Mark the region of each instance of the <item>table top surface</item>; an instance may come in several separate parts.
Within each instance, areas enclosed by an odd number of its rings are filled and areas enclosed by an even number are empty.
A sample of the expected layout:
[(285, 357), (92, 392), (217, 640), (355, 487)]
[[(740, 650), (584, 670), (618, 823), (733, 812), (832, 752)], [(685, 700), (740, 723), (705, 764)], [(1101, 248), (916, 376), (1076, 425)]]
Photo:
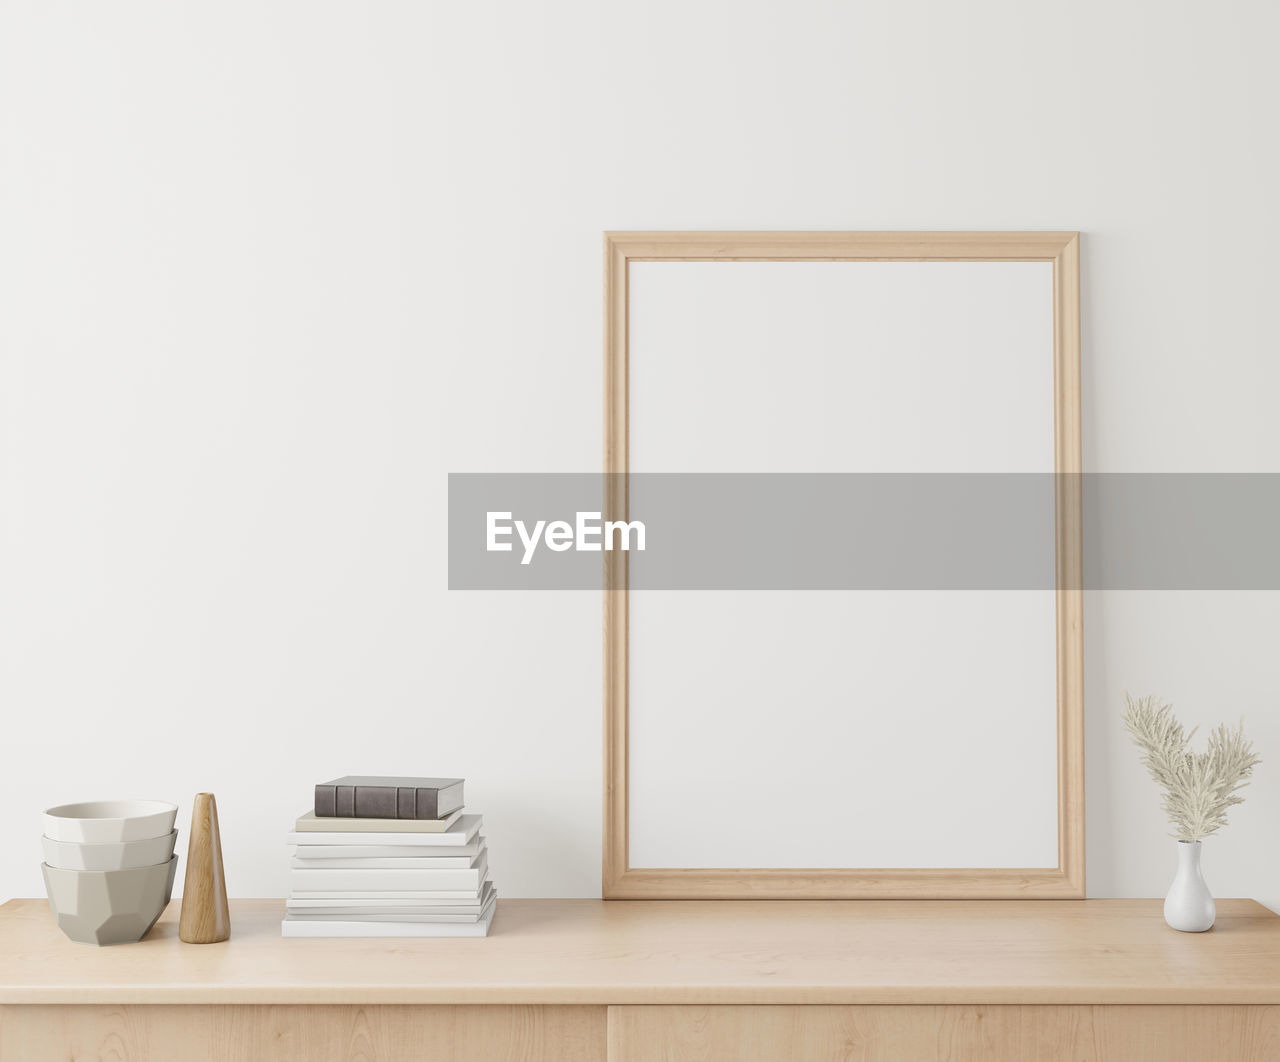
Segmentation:
[(180, 901), (175, 900), (144, 942), (100, 949), (71, 942), (57, 929), (45, 900), (19, 899), (0, 906), (0, 1003), (105, 1003), (556, 1004), (1231, 1003), (1280, 1004), (1280, 918), (1252, 900), (1219, 900), (1217, 925), (1207, 934), (1181, 934), (1165, 926), (1159, 900), (859, 901), (633, 901), (501, 899), (488, 939), (376, 940), (281, 939), (282, 900), (232, 900), (232, 939), (213, 945), (184, 945), (176, 936)]

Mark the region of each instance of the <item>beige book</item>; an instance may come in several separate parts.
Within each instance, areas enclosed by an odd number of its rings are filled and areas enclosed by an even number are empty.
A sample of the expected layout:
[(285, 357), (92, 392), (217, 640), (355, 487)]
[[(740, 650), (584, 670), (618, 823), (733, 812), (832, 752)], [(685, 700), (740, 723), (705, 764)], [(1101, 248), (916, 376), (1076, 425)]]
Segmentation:
[(449, 832), (461, 815), (461, 809), (442, 819), (400, 819), (333, 817), (317, 817), (313, 811), (307, 811), (297, 819), (295, 827), (296, 832), (355, 833), (398, 833), (433, 834)]

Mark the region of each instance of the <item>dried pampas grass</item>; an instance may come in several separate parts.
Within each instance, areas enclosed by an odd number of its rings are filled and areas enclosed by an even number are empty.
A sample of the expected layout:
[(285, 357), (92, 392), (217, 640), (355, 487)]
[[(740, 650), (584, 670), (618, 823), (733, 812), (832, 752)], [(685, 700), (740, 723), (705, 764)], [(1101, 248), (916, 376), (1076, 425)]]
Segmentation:
[(1187, 733), (1172, 713), (1172, 707), (1153, 696), (1135, 699), (1125, 694), (1124, 726), (1142, 751), (1142, 762), (1165, 793), (1162, 807), (1176, 831), (1173, 835), (1183, 841), (1194, 842), (1214, 833), (1225, 824), (1229, 808), (1244, 801), (1236, 792), (1245, 785), (1259, 759), (1243, 734), (1243, 721), (1232, 731), (1223, 724), (1211, 733), (1205, 753), (1190, 752), (1187, 747), (1196, 730)]

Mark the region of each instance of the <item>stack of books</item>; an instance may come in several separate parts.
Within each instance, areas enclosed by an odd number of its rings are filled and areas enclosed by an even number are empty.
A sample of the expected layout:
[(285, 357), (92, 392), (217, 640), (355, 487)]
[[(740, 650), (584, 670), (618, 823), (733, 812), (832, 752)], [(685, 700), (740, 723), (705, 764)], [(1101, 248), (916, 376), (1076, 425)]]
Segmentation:
[(463, 813), (463, 780), (455, 779), (351, 776), (316, 785), (314, 809), (301, 815), (287, 841), (294, 847), (291, 865), (291, 887), (281, 933), (286, 937), (486, 937), (496, 906), (496, 893), (488, 873), (487, 845), (481, 832), (482, 816)]

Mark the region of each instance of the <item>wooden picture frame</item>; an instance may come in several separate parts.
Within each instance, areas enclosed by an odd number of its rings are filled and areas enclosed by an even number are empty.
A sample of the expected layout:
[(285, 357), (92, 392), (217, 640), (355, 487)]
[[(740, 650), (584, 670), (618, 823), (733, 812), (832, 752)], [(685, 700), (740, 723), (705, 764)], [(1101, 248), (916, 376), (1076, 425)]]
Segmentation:
[(613, 232), (605, 234), (604, 454), (606, 519), (628, 520), (628, 276), (630, 263), (641, 261), (1041, 261), (1053, 263), (1053, 335), (1056, 608), (1058, 866), (1045, 869), (864, 869), (751, 869), (633, 868), (628, 853), (628, 565), (626, 552), (605, 552), (604, 633), (604, 779), (603, 896), (611, 899), (802, 898), (1078, 898), (1084, 896), (1084, 772), (1080, 491), (1081, 451), (1080, 418), (1079, 236), (1075, 232)]

